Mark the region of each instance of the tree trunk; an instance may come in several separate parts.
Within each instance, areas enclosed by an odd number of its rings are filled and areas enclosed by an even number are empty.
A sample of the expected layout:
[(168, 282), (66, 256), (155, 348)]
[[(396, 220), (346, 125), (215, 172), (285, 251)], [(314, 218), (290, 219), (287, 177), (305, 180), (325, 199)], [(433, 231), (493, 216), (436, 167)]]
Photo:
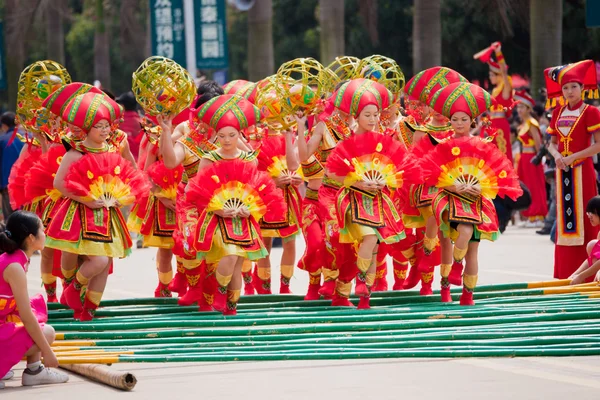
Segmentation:
[(95, 0), (95, 6), (96, 28), (94, 42), (94, 77), (101, 82), (102, 88), (109, 89), (111, 84), (110, 63), (109, 40), (109, 36), (105, 20), (103, 0)]
[(29, 17), (23, 15), (27, 13), (27, 4), (20, 0), (5, 0), (4, 18), (5, 60), (7, 74), (8, 102), (9, 109), (15, 109), (17, 101), (18, 81), (20, 74), (25, 66), (25, 40), (23, 40), (26, 30), (29, 26), (25, 21), (29, 21)]
[(344, 0), (319, 0), (319, 7), (320, 41), (320, 61), (325, 65), (330, 64), (337, 56), (341, 56), (345, 54), (344, 19)]
[(66, 9), (66, 0), (54, 0), (50, 6), (46, 7), (46, 31), (47, 53), (48, 59), (55, 61), (63, 65), (65, 64), (65, 55), (64, 46), (65, 40), (63, 20), (62, 16)]
[(543, 73), (544, 69), (549, 67), (562, 65), (562, 32), (563, 4), (562, 0), (530, 0), (530, 45), (531, 79), (531, 92), (534, 97), (538, 97), (539, 90), (545, 86)]
[(272, 32), (272, 17), (273, 13), (272, 6), (272, 0), (256, 0), (255, 4), (248, 12), (248, 79), (252, 81), (258, 81), (274, 73), (274, 54)]
[(413, 29), (412, 51), (413, 55), (413, 74), (428, 68), (441, 65), (442, 55), (441, 28), (441, 0), (414, 0)]

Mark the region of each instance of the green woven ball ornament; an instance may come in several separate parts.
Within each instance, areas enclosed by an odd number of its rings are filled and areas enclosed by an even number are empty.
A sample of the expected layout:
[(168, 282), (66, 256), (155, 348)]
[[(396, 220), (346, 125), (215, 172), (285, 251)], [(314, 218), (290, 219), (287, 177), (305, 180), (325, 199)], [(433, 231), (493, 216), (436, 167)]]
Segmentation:
[(132, 89), (137, 101), (148, 115), (155, 116), (161, 115), (165, 117), (174, 117), (186, 108), (190, 106), (196, 94), (196, 89), (193, 78), (188, 71), (174, 61), (164, 57), (154, 56), (145, 60), (133, 74)]

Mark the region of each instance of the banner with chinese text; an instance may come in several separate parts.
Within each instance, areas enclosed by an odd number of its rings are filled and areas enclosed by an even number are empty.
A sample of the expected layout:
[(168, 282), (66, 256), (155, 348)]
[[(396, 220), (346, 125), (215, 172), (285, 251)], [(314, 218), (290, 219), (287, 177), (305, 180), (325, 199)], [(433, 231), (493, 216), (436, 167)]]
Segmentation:
[(196, 36), (196, 50), (197, 68), (202, 69), (226, 69), (228, 66), (228, 47), (226, 27), (226, 0), (194, 0), (194, 15)]
[(152, 54), (169, 58), (175, 61), (182, 66), (186, 67), (186, 56), (185, 33), (183, 10), (183, 0), (150, 0), (151, 37), (152, 41)]

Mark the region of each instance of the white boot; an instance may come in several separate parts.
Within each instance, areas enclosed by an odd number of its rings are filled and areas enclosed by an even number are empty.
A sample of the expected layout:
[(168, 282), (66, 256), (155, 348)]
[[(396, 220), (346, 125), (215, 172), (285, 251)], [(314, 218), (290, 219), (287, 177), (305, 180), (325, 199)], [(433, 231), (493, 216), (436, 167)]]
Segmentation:
[(69, 377), (65, 374), (55, 369), (49, 369), (41, 365), (37, 370), (33, 371), (25, 369), (22, 375), (22, 385), (27, 386), (42, 385), (47, 384), (64, 383), (68, 381)]

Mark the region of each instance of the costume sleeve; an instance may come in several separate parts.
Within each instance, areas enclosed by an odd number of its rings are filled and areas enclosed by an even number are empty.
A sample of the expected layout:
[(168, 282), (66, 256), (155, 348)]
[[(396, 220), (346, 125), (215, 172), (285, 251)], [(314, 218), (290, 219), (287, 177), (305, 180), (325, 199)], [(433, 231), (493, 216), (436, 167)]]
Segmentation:
[(600, 131), (600, 110), (593, 106), (588, 106), (587, 109), (586, 121), (587, 133), (593, 134)]
[(549, 135), (554, 136), (558, 133), (557, 126), (557, 121), (560, 115), (560, 114), (562, 107), (556, 107), (553, 111), (550, 123), (550, 125), (547, 129), (546, 133)]

